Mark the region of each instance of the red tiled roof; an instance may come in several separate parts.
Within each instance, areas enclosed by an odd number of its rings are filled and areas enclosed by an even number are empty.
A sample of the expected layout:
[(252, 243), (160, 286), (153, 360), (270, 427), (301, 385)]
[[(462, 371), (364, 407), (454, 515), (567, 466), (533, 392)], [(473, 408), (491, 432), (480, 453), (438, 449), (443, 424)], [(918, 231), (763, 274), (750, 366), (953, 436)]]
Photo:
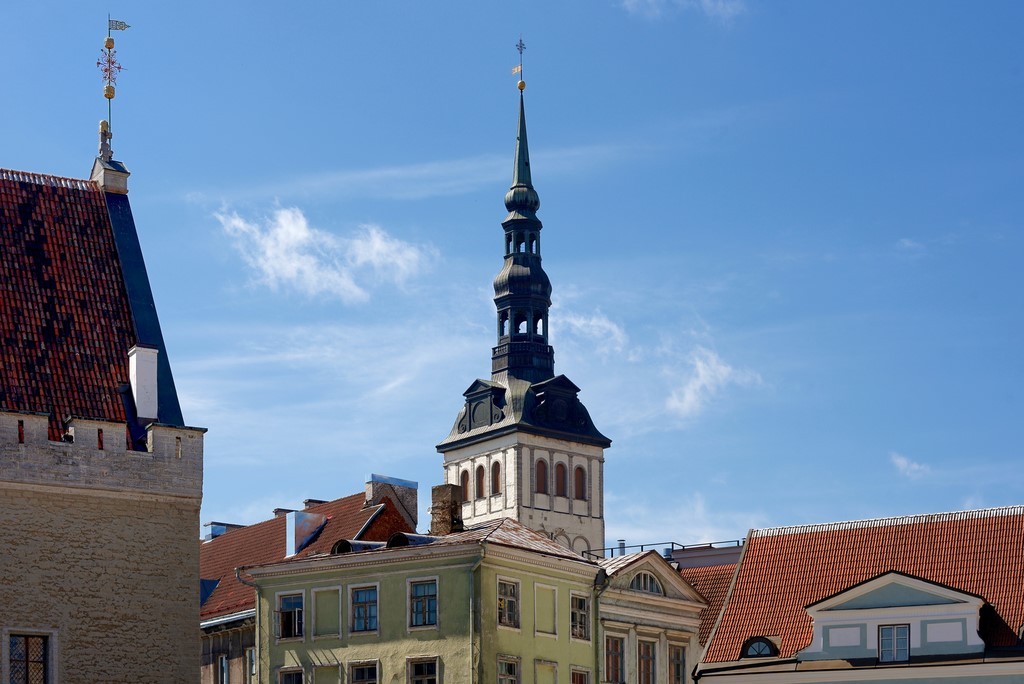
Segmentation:
[(116, 388), (128, 380), (128, 351), (135, 343), (135, 330), (104, 194), (94, 182), (0, 169), (0, 409), (51, 414), (50, 439), (60, 439), (61, 420), (69, 415), (112, 421), (125, 421), (124, 409)]
[[(200, 578), (221, 580), (199, 611), (202, 620), (229, 615), (255, 607), (255, 597), (252, 588), (237, 581), (234, 571), (235, 567), (267, 564), (285, 560), (286, 519), (283, 515), (253, 525), (232, 530), (200, 545)], [(385, 516), (382, 508), (395, 506), (387, 497), (381, 505), (364, 507), (365, 495), (360, 493), (310, 507), (304, 511), (328, 516), (329, 520), (316, 538), (294, 557), (300, 558), (319, 553), (328, 553), (333, 545), (341, 539), (360, 539), (372, 541), (385, 541), (396, 531), (412, 532), (400, 516)], [(362, 536), (357, 536), (367, 523), (381, 519), (388, 522), (378, 530), (372, 523)]]
[(720, 612), (736, 569), (737, 563), (701, 567), (683, 568), (679, 571), (683, 579), (688, 583), (703, 597), (707, 604), (700, 614), (699, 643), (706, 646), (710, 634)]
[(1024, 505), (1008, 508), (757, 530), (750, 532), (735, 584), (705, 656), (707, 663), (737, 660), (744, 640), (754, 636), (778, 637), (779, 656), (788, 658), (811, 643), (812, 623), (804, 607), (885, 572), (897, 571), (982, 597), (995, 609), (994, 619), (981, 619), (981, 636), (990, 648), (1017, 644), (1016, 632), (1024, 625)]

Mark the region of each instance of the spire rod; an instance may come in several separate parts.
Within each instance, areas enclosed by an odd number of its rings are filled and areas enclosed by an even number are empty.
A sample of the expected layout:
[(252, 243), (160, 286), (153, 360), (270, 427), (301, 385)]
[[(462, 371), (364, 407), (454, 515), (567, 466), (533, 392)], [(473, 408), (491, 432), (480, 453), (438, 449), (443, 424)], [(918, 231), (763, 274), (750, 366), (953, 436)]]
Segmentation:
[(104, 84), (104, 96), (108, 101), (107, 138), (113, 137), (109, 130), (112, 117), (112, 101), (115, 96), (115, 88), (117, 76), (123, 69), (122, 65), (117, 61), (113, 38), (111, 32), (115, 30), (123, 31), (131, 27), (126, 22), (118, 20), (112, 20), (108, 13), (108, 31), (100, 57), (95, 64), (101, 71)]

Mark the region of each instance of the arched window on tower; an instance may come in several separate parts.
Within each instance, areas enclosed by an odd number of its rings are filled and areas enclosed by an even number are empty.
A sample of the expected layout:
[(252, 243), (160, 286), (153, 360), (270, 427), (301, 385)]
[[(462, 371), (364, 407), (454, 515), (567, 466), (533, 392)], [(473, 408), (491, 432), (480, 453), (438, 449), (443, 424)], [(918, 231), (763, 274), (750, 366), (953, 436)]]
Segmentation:
[(507, 311), (499, 313), (499, 336), (509, 336), (509, 315)]
[(531, 232), (529, 239), (529, 254), (538, 254), (537, 246), (538, 242), (537, 241), (537, 235), (532, 233)]
[(524, 335), (528, 333), (527, 324), (528, 326), (526, 314), (522, 313), (516, 313), (515, 316), (515, 329), (516, 333)]
[(539, 337), (543, 337), (543, 315), (537, 312), (534, 319), (534, 335)]
[(574, 498), (580, 500), (586, 500), (586, 473), (583, 467), (577, 466), (574, 472)]
[(546, 460), (541, 459), (536, 462), (535, 471), (535, 488), (537, 493), (544, 494), (548, 494), (548, 480), (547, 482), (548, 470)]
[(491, 495), (501, 494), (501, 466), (499, 462), (495, 461), (491, 467)]
[(516, 233), (516, 253), (524, 253), (526, 250), (526, 239), (522, 233)]
[(512, 235), (506, 232), (505, 240), (505, 244), (506, 254), (512, 254), (513, 240)]
[(463, 501), (468, 501), (471, 499), (470, 484), (470, 477), (468, 469), (463, 469), (461, 472), (460, 486), (461, 484), (461, 496)]
[(479, 499), (485, 497), (485, 478), (486, 472), (483, 465), (479, 465), (476, 470), (475, 497)]
[(567, 471), (566, 466), (562, 463), (557, 463), (555, 469), (555, 495), (564, 497), (567, 496)]

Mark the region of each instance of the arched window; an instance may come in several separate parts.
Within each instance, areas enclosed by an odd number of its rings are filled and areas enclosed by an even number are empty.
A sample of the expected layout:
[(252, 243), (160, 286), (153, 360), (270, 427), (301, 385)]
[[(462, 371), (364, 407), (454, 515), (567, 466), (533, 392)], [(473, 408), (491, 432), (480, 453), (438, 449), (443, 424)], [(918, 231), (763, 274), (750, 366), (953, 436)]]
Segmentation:
[(639, 572), (631, 581), (630, 588), (638, 591), (642, 591), (655, 594), (664, 595), (664, 591), (661, 584), (655, 576), (647, 572)]
[(476, 470), (475, 494), (476, 498), (483, 498), (485, 495), (485, 478), (486, 472), (483, 465), (479, 465)]
[(555, 495), (564, 497), (567, 496), (567, 477), (566, 466), (562, 463), (557, 463), (555, 470)]
[(764, 637), (754, 637), (745, 642), (742, 652), (742, 657), (746, 658), (767, 657), (778, 654), (775, 646), (771, 641)]
[(580, 500), (586, 500), (586, 474), (583, 467), (577, 466), (574, 472), (574, 498)]
[(463, 501), (467, 501), (471, 499), (470, 485), (470, 476), (467, 469), (463, 469), (461, 473), (461, 478), (460, 482), (461, 486), (461, 496)]
[(495, 461), (492, 465), (491, 470), (491, 495), (495, 495), (501, 493), (501, 467), (499, 462)]
[(548, 470), (546, 461), (542, 459), (536, 462), (535, 470), (536, 492), (542, 494), (548, 494)]

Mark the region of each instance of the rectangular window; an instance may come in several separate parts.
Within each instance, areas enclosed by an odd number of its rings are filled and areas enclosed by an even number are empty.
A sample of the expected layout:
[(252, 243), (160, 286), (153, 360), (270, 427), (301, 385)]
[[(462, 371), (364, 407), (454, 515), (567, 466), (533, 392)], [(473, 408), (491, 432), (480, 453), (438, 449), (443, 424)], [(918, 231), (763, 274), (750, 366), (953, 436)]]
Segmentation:
[(227, 654), (222, 654), (218, 656), (217, 663), (217, 684), (230, 684), (230, 675), (229, 660)]
[(590, 684), (590, 676), (589, 672), (580, 670), (573, 670), (571, 673), (571, 684)]
[(879, 662), (904, 662), (909, 660), (909, 625), (885, 625), (879, 626)]
[(352, 631), (356, 632), (377, 631), (378, 608), (377, 599), (377, 590), (376, 586), (352, 588), (352, 616), (353, 620)]
[(282, 639), (299, 638), (303, 637), (303, 594), (298, 594), (281, 595), (278, 599), (278, 638)]
[(535, 585), (534, 615), (535, 621), (535, 632), (544, 634), (553, 635), (557, 633), (557, 588), (541, 585)]
[(279, 684), (304, 684), (303, 679), (303, 670), (291, 670), (279, 672), (279, 676), (278, 680)]
[(314, 612), (314, 636), (335, 636), (340, 634), (339, 616), (340, 612), (340, 592), (336, 589), (314, 589), (312, 593)]
[(519, 661), (516, 659), (499, 657), (498, 662), (498, 671), (497, 684), (519, 684), (520, 680), (520, 674)]
[(517, 628), (520, 626), (519, 603), (519, 582), (503, 581), (499, 580), (498, 585), (498, 624), (505, 626)]
[(624, 639), (619, 637), (606, 636), (605, 659), (605, 680), (613, 684), (621, 684), (625, 682), (624, 653)]
[(437, 659), (427, 659), (425, 660), (417, 660), (409, 662), (409, 684), (438, 684), (439, 680), (438, 675)]
[(683, 646), (669, 645), (669, 684), (684, 684), (685, 680), (685, 651)]
[(246, 684), (256, 684), (257, 680), (256, 673), (256, 659), (255, 648), (246, 648), (244, 653), (246, 677)]
[(571, 611), (571, 636), (577, 639), (590, 640), (590, 601), (588, 596), (571, 595), (570, 599)]
[(656, 642), (638, 641), (638, 656), (637, 660), (638, 670), (638, 684), (656, 684)]
[(349, 681), (353, 684), (378, 684), (378, 678), (377, 663), (369, 664), (352, 665), (350, 669), (350, 676)]
[(437, 580), (411, 582), (409, 586), (410, 627), (432, 626), (437, 625)]
[(44, 684), (50, 680), (50, 674), (48, 667), (48, 637), (33, 635), (13, 635), (9, 636), (9, 656), (10, 684), (33, 684), (37, 682)]

